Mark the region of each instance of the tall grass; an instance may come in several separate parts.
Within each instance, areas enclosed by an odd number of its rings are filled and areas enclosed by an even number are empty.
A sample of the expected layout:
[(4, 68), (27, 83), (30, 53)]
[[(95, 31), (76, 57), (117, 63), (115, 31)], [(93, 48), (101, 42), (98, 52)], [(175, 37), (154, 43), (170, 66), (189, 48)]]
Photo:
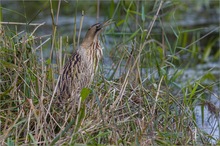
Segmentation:
[[(209, 71), (196, 79), (183, 79), (183, 74), (192, 64), (183, 60), (182, 55), (186, 55), (199, 62), (195, 57), (199, 51), (197, 43), (202, 37), (206, 38), (210, 32), (201, 37), (196, 34), (193, 37), (192, 42), (188, 43), (190, 32), (196, 32), (196, 30), (185, 30), (179, 27), (171, 28), (171, 35), (165, 29), (162, 10), (169, 9), (176, 6), (181, 3), (174, 2), (170, 4), (165, 3), (162, 1), (151, 2), (152, 9), (147, 8), (148, 3), (143, 1), (121, 1), (116, 4), (111, 1), (110, 14), (116, 22), (116, 24), (107, 29), (102, 37), (102, 42), (110, 44), (111, 49), (105, 52), (113, 63), (109, 71), (104, 62), (101, 66), (90, 89), (84, 88), (81, 94), (81, 101), (76, 118), (69, 118), (60, 111), (60, 107), (56, 103), (57, 99), (56, 94), (58, 80), (64, 63), (69, 54), (65, 54), (70, 46), (68, 37), (64, 36), (59, 36), (57, 26), (59, 18), (60, 2), (54, 11), (53, 1), (49, 1), (50, 10), (53, 22), (52, 31), (51, 35), (40, 36), (36, 36), (36, 32), (45, 24), (36, 24), (31, 27), (29, 32), (16, 30), (19, 24), (13, 24), (14, 29), (4, 26), (0, 38), (1, 43), (0, 58), (0, 72), (1, 76), (0, 81), (0, 139), (1, 145), (54, 145), (71, 144), (94, 145), (188, 145), (211, 144), (211, 140), (218, 142), (213, 136), (208, 134), (198, 127), (194, 110), (196, 105), (201, 104), (201, 112), (207, 106), (219, 118), (219, 108), (208, 101), (208, 97), (212, 94), (217, 96), (212, 89), (219, 86), (219, 80)], [(214, 45), (215, 39), (206, 48), (202, 59), (206, 60), (210, 53), (210, 47)], [(161, 27), (161, 33), (159, 37), (153, 32), (157, 22)], [(51, 48), (48, 59), (43, 55), (47, 48)], [(115, 36), (112, 42), (104, 38), (105, 34), (109, 36)], [(126, 16), (122, 18), (118, 14), (122, 12)], [(75, 36), (73, 36), (75, 46), (77, 41)], [(204, 81), (211, 80), (208, 84)], [(145, 11), (149, 10), (149, 14)], [(132, 26), (131, 22), (135, 22)]]

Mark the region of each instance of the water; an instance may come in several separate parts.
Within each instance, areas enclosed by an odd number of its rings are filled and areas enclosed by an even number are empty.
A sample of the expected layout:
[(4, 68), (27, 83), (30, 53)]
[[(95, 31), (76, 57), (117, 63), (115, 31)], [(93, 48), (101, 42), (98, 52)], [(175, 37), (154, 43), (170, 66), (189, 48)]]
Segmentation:
[[(211, 141), (211, 143), (216, 143), (220, 138), (220, 112), (219, 114), (220, 101), (219, 96), (217, 97), (211, 94), (210, 101), (214, 106), (218, 108), (216, 112), (215, 113), (211, 113), (213, 112), (212, 110), (214, 109), (209, 109), (212, 107), (206, 106), (205, 105), (204, 112), (204, 118), (202, 118), (202, 106), (199, 105), (195, 107), (194, 112), (195, 110), (196, 120), (197, 124), (200, 129), (201, 129), (206, 133), (213, 136), (214, 139), (210, 139)], [(218, 92), (220, 91), (216, 91), (216, 93)]]

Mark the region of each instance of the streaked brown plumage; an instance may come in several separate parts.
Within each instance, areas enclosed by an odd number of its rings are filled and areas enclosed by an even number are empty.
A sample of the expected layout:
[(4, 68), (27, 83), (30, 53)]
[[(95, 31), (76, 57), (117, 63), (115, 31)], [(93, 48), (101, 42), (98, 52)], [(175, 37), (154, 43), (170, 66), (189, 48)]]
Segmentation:
[[(82, 42), (81, 44), (76, 51), (72, 55), (68, 61), (65, 65), (59, 83), (58, 87), (59, 89), (59, 95), (61, 102), (63, 98), (73, 99), (75, 98), (79, 98), (80, 93), (82, 88), (87, 87), (90, 85), (98, 66), (99, 61), (103, 54), (102, 52), (102, 48), (98, 39), (98, 37), (100, 34), (103, 28), (111, 23), (111, 20), (109, 20), (105, 22), (101, 24), (102, 23), (97, 23), (91, 26), (88, 30), (85, 37)], [(70, 101), (66, 101), (64, 102), (68, 102)]]

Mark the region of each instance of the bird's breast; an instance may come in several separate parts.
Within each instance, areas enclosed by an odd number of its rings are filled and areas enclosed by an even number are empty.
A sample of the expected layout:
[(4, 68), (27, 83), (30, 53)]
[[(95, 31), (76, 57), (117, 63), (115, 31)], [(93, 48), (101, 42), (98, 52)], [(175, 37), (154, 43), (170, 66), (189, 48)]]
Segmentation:
[[(94, 72), (95, 71), (96, 71), (99, 61), (102, 58), (103, 54), (102, 47), (99, 41), (95, 41), (97, 42), (93, 42), (87, 49), (85, 49), (87, 51), (81, 51), (85, 53), (82, 54), (83, 58), (83, 59), (87, 65), (87, 66), (90, 70)], [(81, 48), (83, 49), (85, 48)]]

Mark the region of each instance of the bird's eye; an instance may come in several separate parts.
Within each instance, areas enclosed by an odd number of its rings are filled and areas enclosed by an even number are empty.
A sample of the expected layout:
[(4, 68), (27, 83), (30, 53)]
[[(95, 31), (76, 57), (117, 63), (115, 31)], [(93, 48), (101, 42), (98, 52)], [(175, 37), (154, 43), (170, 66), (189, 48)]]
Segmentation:
[(101, 25), (97, 25), (96, 28), (98, 30), (102, 29), (101, 28)]

